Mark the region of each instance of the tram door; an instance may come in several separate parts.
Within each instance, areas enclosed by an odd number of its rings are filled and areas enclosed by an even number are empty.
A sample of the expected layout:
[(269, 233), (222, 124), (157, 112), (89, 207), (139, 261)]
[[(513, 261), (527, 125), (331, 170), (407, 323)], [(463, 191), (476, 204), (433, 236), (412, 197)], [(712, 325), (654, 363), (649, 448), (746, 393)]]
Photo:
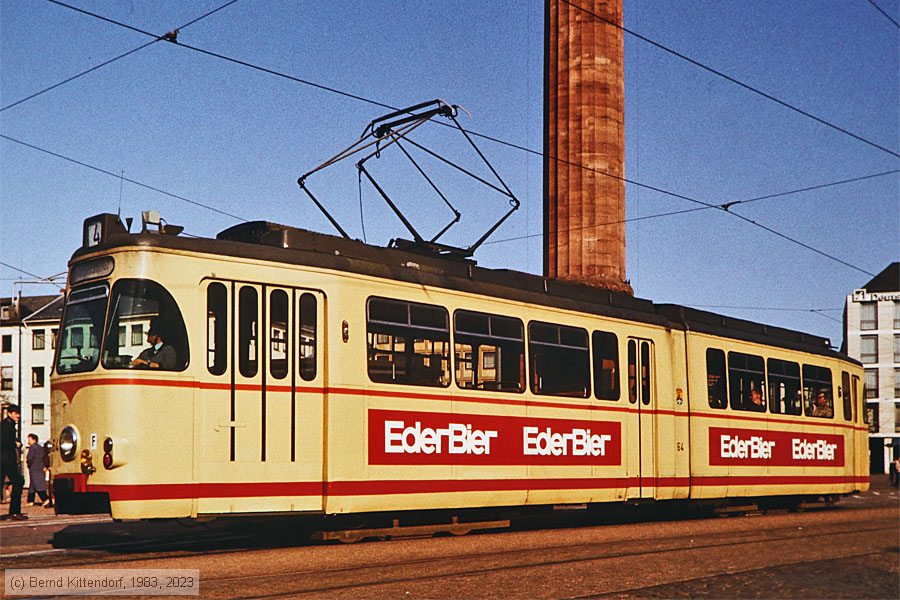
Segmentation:
[(638, 450), (629, 454), (637, 459), (636, 468), (629, 463), (629, 475), (637, 475), (638, 498), (651, 498), (655, 496), (656, 480), (656, 450), (655, 411), (656, 407), (654, 350), (652, 341), (638, 338), (628, 338), (628, 390), (631, 412), (629, 418), (629, 446), (637, 445)]
[(322, 372), (317, 344), (324, 305), (320, 294), (284, 287), (233, 281), (210, 281), (206, 287), (207, 321), (207, 368), (211, 381), (202, 385), (199, 472), (202, 483), (224, 484), (218, 498), (201, 499), (198, 512), (236, 512), (322, 510)]

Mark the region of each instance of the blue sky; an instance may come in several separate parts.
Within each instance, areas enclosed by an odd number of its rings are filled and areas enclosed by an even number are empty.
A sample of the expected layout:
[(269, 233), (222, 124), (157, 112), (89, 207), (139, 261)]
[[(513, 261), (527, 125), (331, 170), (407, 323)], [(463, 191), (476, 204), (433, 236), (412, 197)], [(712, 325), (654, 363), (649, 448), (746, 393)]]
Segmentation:
[[(2, 134), (250, 220), (262, 219), (325, 232), (333, 229), (296, 186), (297, 177), (354, 140), (367, 122), (385, 112), (376, 106), (226, 62), (161, 41), (116, 62), (0, 114)], [(465, 127), (536, 151), (542, 148), (543, 1), (347, 2), (241, 0), (180, 32), (179, 41), (397, 107), (438, 97), (466, 107)], [(855, 266), (844, 266), (716, 209), (627, 223), (627, 271), (637, 295), (658, 301), (708, 307), (733, 315), (841, 339), (840, 310), (845, 296), (900, 255), (900, 176), (894, 175), (737, 206), (732, 210)], [(628, 179), (715, 204), (900, 169), (898, 158), (797, 114), (626, 34), (626, 171)], [(884, 147), (900, 152), (900, 30), (866, 0), (816, 1), (624, 1), (625, 24), (628, 28)], [(236, 220), (0, 138), (0, 261), (43, 276), (61, 272), (81, 239), (81, 220), (101, 211), (140, 218), (140, 210), (155, 209), (194, 235), (213, 236)], [(42, 0), (0, 0), (0, 104), (4, 106), (147, 42), (146, 37)], [(481, 265), (541, 272), (542, 166), (540, 157), (487, 141), (478, 142), (523, 205), (475, 256)], [(225, 0), (174, 2), (70, 0), (73, 5), (160, 35), (223, 4)], [(437, 232), (450, 215), (392, 156), (371, 163), (423, 232)], [(504, 199), (437, 170), (465, 217), (447, 241), (469, 244), (505, 210)], [(352, 236), (363, 237), (356, 171), (349, 165), (312, 177), (309, 182)], [(362, 187), (366, 240), (379, 245), (405, 233), (370, 187)], [(697, 205), (630, 184), (626, 189), (627, 217), (635, 218)], [(458, 138), (431, 125), (419, 139), (479, 169)], [(1, 267), (0, 294), (9, 295), (21, 273)], [(895, 20), (900, 20), (898, 0), (874, 0)], [(27, 286), (25, 293), (48, 293), (48, 286)]]

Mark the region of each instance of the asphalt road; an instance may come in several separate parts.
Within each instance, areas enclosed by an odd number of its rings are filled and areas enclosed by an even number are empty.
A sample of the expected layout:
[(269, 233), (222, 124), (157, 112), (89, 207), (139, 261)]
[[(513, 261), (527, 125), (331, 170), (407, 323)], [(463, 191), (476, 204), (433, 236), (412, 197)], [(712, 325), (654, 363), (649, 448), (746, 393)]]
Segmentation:
[(0, 563), (6, 568), (92, 567), (115, 568), (196, 568), (201, 572), (201, 596), (221, 598), (287, 597), (418, 598), (543, 598), (602, 597), (625, 598), (900, 598), (898, 539), (900, 535), (900, 497), (879, 481), (868, 494), (846, 499), (835, 508), (797, 513), (778, 512), (726, 518), (641, 511), (623, 517), (586, 517), (580, 514), (511, 531), (351, 544), (306, 542), (305, 532), (282, 520), (253, 522), (221, 520), (191, 528), (179, 523), (117, 523), (95, 517), (57, 517), (33, 507), (34, 518), (25, 523), (4, 523), (0, 529)]

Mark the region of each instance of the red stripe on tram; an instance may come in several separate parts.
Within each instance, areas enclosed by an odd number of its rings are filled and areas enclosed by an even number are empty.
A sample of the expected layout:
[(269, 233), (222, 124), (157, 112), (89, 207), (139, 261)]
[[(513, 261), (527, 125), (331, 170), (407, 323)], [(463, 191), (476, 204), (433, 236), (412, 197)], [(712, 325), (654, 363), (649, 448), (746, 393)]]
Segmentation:
[[(101, 485), (87, 485), (87, 492), (108, 492), (111, 501), (166, 500), (206, 498), (230, 498), (316, 496), (367, 496), (442, 493), (553, 490), (585, 490), (635, 488), (642, 482), (636, 476), (615, 478), (498, 479), (452, 480), (388, 480), (321, 482), (268, 482)], [(844, 484), (868, 483), (869, 478), (865, 476), (725, 476), (721, 477), (677, 477), (643, 478), (644, 487), (656, 488), (789, 485)]]

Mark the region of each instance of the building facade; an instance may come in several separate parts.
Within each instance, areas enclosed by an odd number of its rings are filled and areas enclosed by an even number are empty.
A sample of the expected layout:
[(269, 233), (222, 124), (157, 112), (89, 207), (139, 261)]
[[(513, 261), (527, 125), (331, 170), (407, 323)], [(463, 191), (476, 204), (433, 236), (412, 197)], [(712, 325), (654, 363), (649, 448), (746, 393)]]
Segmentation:
[(846, 299), (844, 313), (845, 335), (844, 350), (848, 355), (861, 361), (865, 369), (865, 389), (870, 437), (871, 472), (876, 473), (887, 472), (891, 460), (900, 456), (900, 263), (894, 262), (861, 288), (853, 291)]
[(50, 412), (50, 378), (64, 298), (59, 294), (47, 296), (21, 296), (14, 298), (0, 298), (0, 410), (5, 417), (7, 405), (18, 404), (21, 411), (20, 432), (23, 442), (29, 433), (37, 434), (40, 443), (47, 441), (51, 435)]

